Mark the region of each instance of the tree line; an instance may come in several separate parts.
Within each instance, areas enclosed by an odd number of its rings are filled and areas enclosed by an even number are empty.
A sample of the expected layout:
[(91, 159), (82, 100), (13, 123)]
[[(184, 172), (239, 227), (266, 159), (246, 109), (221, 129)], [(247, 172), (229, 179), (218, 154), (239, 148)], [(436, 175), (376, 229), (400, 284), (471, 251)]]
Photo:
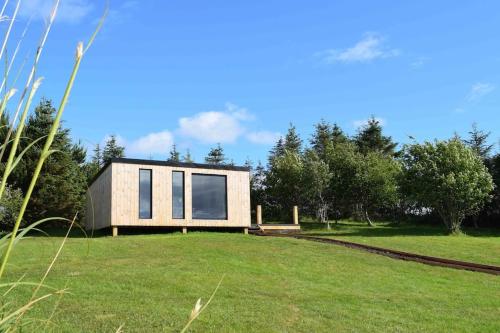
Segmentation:
[(260, 163), (252, 170), (251, 187), (252, 205), (265, 205), (266, 218), (289, 221), (293, 205), (299, 205), (303, 214), (311, 216), (329, 225), (329, 221), (344, 218), (356, 218), (372, 225), (372, 218), (400, 221), (410, 219), (440, 219), (451, 233), (459, 232), (464, 221), (475, 225), (493, 223), (500, 217), (500, 197), (498, 189), (500, 182), (500, 154), (492, 155), (493, 145), (488, 144), (489, 133), (482, 132), (474, 124), (468, 138), (462, 139), (457, 135), (447, 140), (419, 143), (411, 137), (411, 142), (403, 145), (398, 150), (398, 144), (389, 136), (384, 135), (382, 126), (374, 116), (364, 126), (360, 127), (355, 135), (349, 136), (337, 125), (322, 121), (315, 125), (314, 132), (306, 146), (298, 134), (295, 127), (291, 125), (286, 135), (278, 140), (270, 152), (266, 167)]
[[(251, 169), (251, 192), (252, 208), (259, 204), (265, 207), (266, 219), (290, 220), (292, 206), (299, 205), (303, 214), (311, 216), (322, 222), (351, 217), (364, 220), (370, 225), (373, 218), (401, 220), (411, 218), (439, 217), (451, 232), (457, 232), (464, 221), (476, 225), (494, 225), (500, 216), (500, 153), (493, 154), (493, 145), (488, 143), (489, 134), (473, 126), (467, 138), (463, 139), (456, 135), (448, 140), (418, 143), (414, 140), (399, 147), (390, 137), (384, 134), (381, 124), (373, 117), (353, 135), (349, 136), (337, 125), (322, 121), (315, 125), (313, 134), (305, 144), (292, 124), (285, 136), (279, 139), (269, 153), (266, 166), (259, 162), (255, 167), (249, 160), (244, 164)], [(25, 218), (25, 224), (47, 217), (61, 217), (72, 218), (76, 212), (83, 218), (87, 187), (101, 168), (113, 158), (125, 156), (125, 149), (112, 134), (102, 148), (97, 143), (90, 158), (81, 142), (72, 142), (69, 128), (61, 126), (57, 133), (53, 146), (57, 152), (49, 157), (30, 200)], [(43, 98), (26, 122), (19, 150), (24, 152), (10, 178), (5, 194), (0, 202), (0, 228), (8, 229), (12, 224), (41, 151), (43, 139), (54, 119), (55, 111), (50, 100)], [(205, 155), (204, 162), (211, 164), (235, 164), (225, 156), (223, 146), (218, 144)], [(194, 163), (189, 149), (183, 156), (173, 144), (167, 161)], [(0, 120), (0, 141), (4, 143), (10, 124), (9, 117), (5, 115)], [(8, 145), (4, 155), (0, 157), (0, 167), (4, 168), (9, 150)]]

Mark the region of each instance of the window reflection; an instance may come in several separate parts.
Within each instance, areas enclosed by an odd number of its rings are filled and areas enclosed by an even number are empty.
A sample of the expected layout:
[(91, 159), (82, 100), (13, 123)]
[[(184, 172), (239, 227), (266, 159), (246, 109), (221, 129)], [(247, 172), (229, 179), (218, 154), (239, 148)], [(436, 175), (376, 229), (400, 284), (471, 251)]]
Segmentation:
[(139, 172), (139, 218), (144, 219), (148, 219), (152, 218), (152, 170), (148, 169), (140, 169)]
[(172, 174), (172, 217), (175, 219), (184, 219), (184, 172), (180, 171), (173, 171)]
[(192, 213), (193, 219), (227, 219), (227, 195), (226, 176), (213, 175), (192, 174)]

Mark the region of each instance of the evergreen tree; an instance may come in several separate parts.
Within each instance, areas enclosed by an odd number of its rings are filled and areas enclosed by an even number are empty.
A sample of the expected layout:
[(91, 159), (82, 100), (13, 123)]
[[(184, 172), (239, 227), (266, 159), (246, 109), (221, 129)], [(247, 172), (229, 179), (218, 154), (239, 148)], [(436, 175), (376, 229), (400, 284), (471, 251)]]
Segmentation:
[(116, 135), (111, 135), (109, 139), (107, 141), (104, 148), (102, 155), (103, 164), (107, 164), (108, 163), (114, 158), (121, 158), (125, 156), (124, 152), (125, 148), (124, 147), (119, 145), (116, 138)]
[(266, 171), (264, 167), (260, 161), (259, 161), (256, 167), (251, 171), (250, 185), (251, 193), (250, 191), (251, 201), (251, 207), (254, 208), (258, 205), (263, 205), (267, 207), (270, 206), (267, 204), (266, 185), (265, 187), (266, 179)]
[(169, 156), (168, 161), (175, 162), (180, 162), (180, 153), (177, 151), (175, 143), (174, 145), (173, 143), (172, 148), (169, 153)]
[(493, 144), (488, 144), (488, 139), (491, 133), (490, 132), (486, 132), (479, 130), (476, 123), (473, 123), (471, 131), (469, 131), (469, 139), (462, 141), (474, 151), (485, 161), (488, 159), (493, 148)]
[(322, 119), (320, 122), (315, 125), (315, 131), (310, 140), (311, 147), (316, 152), (317, 156), (324, 160), (325, 152), (329, 144), (331, 144), (332, 137), (333, 135), (331, 125)]
[(188, 149), (187, 148), (186, 154), (183, 156), (182, 161), (186, 163), (194, 163), (194, 161), (191, 156), (190, 150)]
[(302, 150), (302, 141), (300, 137), (297, 133), (295, 126), (292, 124), (290, 124), (288, 131), (285, 137), (284, 143), (283, 145), (284, 149), (294, 153), (300, 154)]
[(348, 136), (344, 133), (342, 129), (335, 123), (332, 127), (331, 132), (331, 140), (334, 146), (341, 144), (347, 143), (349, 140)]
[(206, 163), (218, 165), (225, 164), (226, 159), (224, 153), (223, 149), (220, 144), (217, 144), (217, 147), (213, 148), (211, 148), (208, 154), (205, 158)]
[(382, 132), (382, 127), (379, 120), (378, 120), (373, 116), (368, 120), (367, 124), (358, 129), (358, 132), (354, 139), (360, 151), (364, 154), (371, 152), (377, 152), (381, 153), (385, 155), (394, 155), (397, 144), (393, 142), (391, 136), (384, 136)]
[[(57, 132), (51, 148), (55, 151), (46, 160), (30, 199), (25, 217), (27, 222), (31, 223), (45, 217), (59, 216), (68, 218), (72, 218), (77, 212), (82, 218), (85, 199), (86, 183), (85, 165), (83, 163), (85, 159), (85, 149), (79, 145), (71, 142), (69, 130), (61, 126)], [(23, 135), (26, 139), (21, 142), (19, 149), (20, 152), (32, 141), (48, 134), (52, 125), (56, 111), (50, 100), (43, 99), (26, 122)], [(11, 184), (21, 189), (23, 193), (26, 193), (45, 141), (42, 139), (28, 150), (10, 177)]]
[(96, 144), (94, 150), (93, 149), (92, 163), (94, 163), (99, 169), (103, 164), (103, 159), (101, 150), (99, 144)]
[(247, 167), (251, 172), (253, 169), (253, 164), (251, 160), (247, 157), (246, 161), (245, 159), (244, 167)]
[(269, 165), (271, 165), (274, 159), (278, 157), (283, 156), (285, 150), (284, 145), (284, 141), (282, 137), (280, 137), (273, 148), (269, 151), (269, 155), (268, 160)]
[(93, 155), (90, 162), (83, 165), (84, 172), (86, 175), (87, 182), (90, 184), (90, 183), (94, 178), (97, 174), (103, 165), (102, 162), (102, 153), (99, 144), (96, 144), (93, 150)]

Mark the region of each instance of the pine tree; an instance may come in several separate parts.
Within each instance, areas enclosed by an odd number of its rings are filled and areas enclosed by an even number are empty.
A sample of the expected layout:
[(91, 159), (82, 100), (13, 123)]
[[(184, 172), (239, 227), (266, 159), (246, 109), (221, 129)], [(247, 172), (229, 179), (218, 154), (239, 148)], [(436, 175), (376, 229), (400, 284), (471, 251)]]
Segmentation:
[(278, 157), (283, 156), (285, 150), (284, 145), (284, 141), (282, 137), (280, 137), (273, 148), (269, 151), (268, 164), (271, 165), (273, 160)]
[(373, 115), (368, 121), (366, 125), (362, 126), (359, 130), (355, 138), (355, 141), (361, 153), (366, 154), (370, 152), (377, 152), (381, 153), (385, 155), (394, 155), (397, 144), (393, 142), (391, 136), (384, 136), (382, 132), (382, 127), (379, 120), (378, 121)]
[(247, 167), (251, 172), (253, 169), (253, 163), (248, 156), (244, 163), (244, 167)]
[(218, 165), (225, 164), (226, 159), (224, 154), (223, 149), (220, 144), (217, 144), (217, 147), (211, 149), (208, 154), (205, 158), (205, 162), (209, 164), (213, 164)]
[(494, 146), (493, 144), (488, 144), (488, 139), (491, 133), (492, 132), (486, 132), (479, 130), (476, 123), (473, 123), (471, 131), (469, 131), (469, 139), (462, 141), (477, 153), (482, 159), (486, 161), (489, 157), (492, 150)]
[(315, 130), (310, 140), (310, 145), (311, 143), (312, 148), (321, 159), (324, 159), (325, 152), (329, 144), (331, 144), (332, 134), (332, 130), (331, 125), (322, 119), (320, 122), (315, 125), (314, 124)]
[(348, 142), (349, 140), (349, 138), (337, 124), (336, 123), (332, 126), (331, 133), (331, 139), (334, 146), (338, 145), (339, 144), (344, 144)]
[(172, 148), (169, 153), (169, 156), (168, 161), (175, 162), (180, 162), (180, 153), (177, 151), (175, 143), (174, 145), (173, 143)]
[(124, 152), (125, 148), (117, 143), (116, 135), (111, 135), (109, 139), (107, 141), (103, 151), (102, 156), (103, 164), (107, 164), (108, 163), (114, 158), (121, 158), (125, 156)]
[[(25, 217), (28, 224), (45, 217), (59, 216), (68, 218), (72, 218), (77, 212), (82, 218), (85, 199), (86, 186), (85, 157), (86, 153), (84, 148), (78, 144), (71, 143), (70, 130), (61, 126), (57, 132), (51, 148), (57, 152), (50, 155), (46, 160), (30, 199)], [(26, 139), (21, 142), (19, 149), (21, 151), (34, 140), (47, 135), (52, 125), (56, 111), (50, 100), (43, 98), (27, 121), (23, 134)], [(27, 151), (9, 179), (12, 185), (21, 189), (25, 194), (27, 190), (45, 141), (42, 139)]]
[(186, 154), (182, 157), (182, 161), (186, 163), (194, 163), (194, 161), (192, 157), (189, 149), (187, 149)]
[(102, 153), (99, 144), (96, 144), (93, 150), (93, 155), (90, 162), (83, 165), (84, 172), (86, 175), (87, 182), (90, 184), (90, 183), (95, 177), (103, 165), (102, 162)]
[(93, 163), (98, 166), (99, 169), (101, 167), (103, 163), (102, 162), (103, 159), (101, 150), (99, 144), (96, 144), (94, 150), (93, 149), (92, 163)]
[(260, 161), (259, 161), (256, 167), (251, 172), (250, 184), (251, 194), (250, 193), (251, 199), (251, 206), (256, 208), (256, 205), (263, 205), (267, 206), (266, 201), (266, 189), (265, 185), (266, 179), (266, 171), (264, 167)]
[(284, 140), (284, 149), (290, 152), (300, 154), (302, 149), (302, 141), (300, 137), (297, 133), (296, 131), (296, 127), (292, 124), (290, 124), (290, 126)]

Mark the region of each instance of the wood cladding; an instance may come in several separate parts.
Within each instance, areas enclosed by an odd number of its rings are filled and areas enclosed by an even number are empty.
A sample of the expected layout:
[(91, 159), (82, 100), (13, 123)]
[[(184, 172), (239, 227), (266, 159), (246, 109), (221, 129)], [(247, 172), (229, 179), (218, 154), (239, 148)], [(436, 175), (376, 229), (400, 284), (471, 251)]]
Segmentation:
[[(94, 200), (88, 200), (87, 209), (87, 227), (98, 229), (113, 226), (165, 226), (188, 227), (250, 227), (250, 183), (248, 171), (207, 168), (193, 168), (178, 166), (171, 166), (154, 164), (124, 163), (114, 162), (107, 167), (90, 186), (88, 194)], [(223, 175), (227, 177), (227, 220), (206, 220), (192, 219), (192, 204), (191, 175), (200, 173), (210, 175)], [(152, 217), (148, 219), (139, 219), (139, 169), (152, 169)], [(184, 219), (172, 219), (172, 171), (184, 171), (184, 198), (185, 210)], [(92, 214), (95, 218), (93, 223), (91, 218)], [(93, 215), (92, 208), (91, 201), (93, 205)]]

